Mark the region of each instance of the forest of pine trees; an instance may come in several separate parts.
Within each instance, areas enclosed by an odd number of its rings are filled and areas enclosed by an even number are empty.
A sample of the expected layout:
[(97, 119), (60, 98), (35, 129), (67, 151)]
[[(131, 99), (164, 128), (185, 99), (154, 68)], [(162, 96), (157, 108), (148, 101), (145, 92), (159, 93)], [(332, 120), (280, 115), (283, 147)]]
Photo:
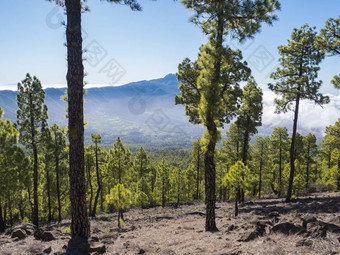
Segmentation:
[[(234, 201), (236, 216), (238, 212), (238, 204), (250, 199), (268, 197), (285, 197), (287, 202), (298, 196), (312, 192), (340, 190), (340, 119), (333, 125), (326, 127), (322, 140), (318, 142), (314, 134), (301, 135), (297, 133), (300, 100), (310, 100), (321, 106), (329, 102), (329, 98), (318, 92), (322, 82), (318, 79), (319, 64), (327, 55), (339, 55), (339, 19), (330, 19), (320, 33), (307, 25), (294, 29), (287, 45), (279, 46), (280, 64), (271, 76), (275, 82), (268, 87), (280, 97), (275, 100), (277, 113), (294, 111), (291, 135), (286, 127), (274, 127), (271, 134), (265, 137), (257, 136), (258, 129), (262, 124), (262, 91), (251, 74), (251, 70), (243, 59), (241, 50), (232, 50), (224, 41), (229, 34), (240, 41), (254, 37), (263, 23), (272, 24), (277, 18), (274, 13), (281, 8), (278, 1), (202, 1), (182, 0), (184, 6), (195, 13), (191, 20), (199, 26), (208, 39), (207, 44), (200, 47), (196, 61), (186, 59), (179, 65), (177, 75), (181, 94), (175, 97), (175, 104), (183, 104), (190, 123), (203, 125), (206, 129), (205, 133), (193, 143), (192, 150), (163, 150), (148, 152), (142, 147), (133, 153), (119, 136), (109, 148), (102, 146), (101, 134), (91, 134), (92, 144), (84, 146), (83, 86), (82, 45), (80, 24), (82, 8), (80, 0), (65, 0), (67, 20), (66, 33), (68, 56), (68, 107), (67, 111), (68, 127), (60, 127), (55, 124), (48, 125), (48, 110), (45, 104), (45, 93), (38, 78), (28, 74), (18, 85), (17, 106), (17, 123), (2, 119), (4, 111), (0, 107), (0, 232), (5, 230), (6, 226), (18, 223), (31, 222), (38, 226), (41, 222), (63, 219), (72, 216), (72, 235), (89, 236), (88, 216), (92, 217), (105, 212), (118, 212), (119, 228), (124, 220), (124, 211), (136, 207), (145, 208), (158, 205), (163, 207), (169, 205), (179, 206), (185, 203), (206, 202), (206, 215), (205, 230), (210, 231), (216, 230), (215, 215), (216, 201)], [(133, 10), (141, 10), (140, 5), (135, 1), (108, 1), (128, 5)], [(339, 88), (339, 77), (335, 76), (333, 82)], [(222, 132), (226, 132), (226, 138), (222, 139)]]

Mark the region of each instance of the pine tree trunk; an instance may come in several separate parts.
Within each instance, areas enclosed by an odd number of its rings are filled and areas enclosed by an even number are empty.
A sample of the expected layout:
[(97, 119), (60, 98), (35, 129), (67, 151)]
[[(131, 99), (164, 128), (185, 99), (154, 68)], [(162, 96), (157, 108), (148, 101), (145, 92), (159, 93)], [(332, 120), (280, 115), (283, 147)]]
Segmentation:
[[(205, 192), (206, 216), (205, 231), (217, 231), (216, 223), (215, 219), (216, 195), (215, 187), (216, 189), (216, 172), (214, 160), (217, 133), (217, 129), (214, 120), (208, 107), (206, 115), (206, 126), (210, 137), (204, 157), (205, 169)], [(223, 15), (222, 2), (219, 3), (220, 12), (218, 15), (217, 27), (216, 40), (216, 45), (217, 57), (214, 63), (214, 71), (212, 83), (213, 86), (218, 86), (220, 82), (221, 67), (222, 57), (220, 53), (223, 47), (223, 42), (224, 22)]]
[(1, 196), (0, 199), (0, 233), (5, 231), (5, 227), (3, 218), (2, 205)]
[(33, 170), (33, 189), (34, 187), (33, 194), (33, 214), (32, 216), (34, 226), (35, 224), (38, 228), (39, 224), (39, 217), (38, 206), (39, 208), (38, 199), (38, 156), (37, 147), (35, 143), (33, 142), (32, 146), (33, 148), (33, 155), (34, 159)]
[(70, 167), (69, 171), (70, 187), (71, 215), (72, 220), (71, 225), (72, 236), (90, 237), (90, 226), (86, 208), (86, 191), (84, 167), (84, 126), (83, 103), (83, 77), (84, 75), (82, 59), (82, 46), (81, 23), (81, 0), (65, 0), (67, 19), (66, 35), (67, 47), (68, 73), (67, 71), (68, 97), (69, 137), (69, 160)]
[(3, 223), (5, 228), (6, 228), (7, 222), (7, 208), (5, 205), (4, 210), (4, 215), (3, 219), (4, 223)]
[(47, 166), (46, 171), (46, 180), (47, 184), (46, 182), (48, 204), (48, 221), (51, 221), (52, 220), (51, 209), (51, 196), (50, 183), (49, 166)]
[(165, 207), (165, 193), (164, 182), (163, 180), (162, 193), (162, 207)]
[(340, 189), (340, 157), (338, 160), (338, 167), (337, 182), (337, 187), (339, 191)]
[(196, 189), (196, 199), (199, 200), (199, 188), (200, 172), (199, 174), (200, 170), (200, 151), (198, 147), (197, 156), (197, 174)]
[(31, 199), (31, 193), (29, 187), (27, 191), (28, 191), (28, 199), (30, 204), (31, 210), (31, 215), (33, 216), (34, 211), (34, 207), (32, 202)]
[(262, 154), (261, 152), (260, 166), (259, 175), (259, 190), (258, 197), (260, 200), (261, 196), (262, 182), (262, 169), (263, 165)]
[(281, 197), (282, 179), (282, 153), (281, 136), (280, 138), (280, 142), (279, 157), (279, 173), (278, 188), (278, 197)]
[[(216, 193), (215, 189), (216, 175), (215, 168), (214, 157), (216, 142), (212, 139), (210, 139), (204, 156), (205, 168), (205, 192), (206, 196), (205, 200), (206, 208), (206, 218), (205, 231), (216, 231), (217, 229), (215, 219), (215, 215)], [(216, 127), (213, 121), (210, 121), (207, 126), (209, 131), (212, 135), (216, 135), (217, 131)]]
[(294, 114), (293, 131), (291, 144), (290, 153), (290, 169), (289, 182), (286, 200), (286, 202), (290, 202), (291, 200), (293, 186), (295, 167), (295, 144), (297, 128), (298, 116), (300, 99), (300, 95), (298, 93), (296, 100), (296, 102)]
[(235, 216), (238, 216), (238, 206), (239, 192), (237, 191), (235, 195)]
[(119, 207), (118, 212), (118, 227), (120, 230), (121, 227), (120, 220), (121, 212), (120, 214), (121, 210)]
[(309, 182), (310, 170), (310, 155), (309, 157), (310, 151), (310, 146), (308, 143), (307, 156), (307, 162), (306, 177), (306, 190), (309, 186)]
[(93, 193), (93, 189), (91, 175), (91, 167), (89, 162), (87, 162), (86, 166), (86, 170), (88, 178), (88, 182), (90, 189), (89, 207), (89, 215), (92, 216), (92, 207)]
[(61, 210), (61, 196), (60, 187), (59, 166), (59, 161), (58, 152), (56, 149), (55, 154), (55, 161), (56, 179), (57, 194), (58, 206), (58, 221), (60, 222), (62, 221)]
[[(247, 166), (247, 162), (248, 146), (249, 134), (248, 130), (246, 130), (244, 136), (242, 156), (242, 160), (245, 166)], [(245, 193), (244, 189), (241, 189), (241, 202), (244, 203), (245, 199)], [(248, 124), (250, 122), (249, 118), (248, 116), (247, 120)], [(242, 177), (243, 181), (245, 177), (243, 175)]]
[(94, 217), (96, 216), (96, 212), (98, 201), (100, 195), (101, 189), (101, 183), (99, 169), (98, 156), (98, 152), (97, 143), (96, 145), (96, 149), (95, 153), (96, 161), (96, 169), (97, 183), (98, 187), (94, 202), (94, 204), (92, 214), (91, 216)]

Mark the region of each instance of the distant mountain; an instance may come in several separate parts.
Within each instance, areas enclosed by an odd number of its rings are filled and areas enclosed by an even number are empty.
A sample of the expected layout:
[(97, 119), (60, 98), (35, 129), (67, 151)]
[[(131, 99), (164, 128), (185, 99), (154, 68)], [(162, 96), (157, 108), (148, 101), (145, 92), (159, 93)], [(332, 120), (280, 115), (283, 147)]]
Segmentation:
[[(100, 133), (104, 144), (112, 144), (119, 135), (125, 143), (130, 144), (157, 146), (176, 144), (180, 146), (187, 147), (191, 146), (193, 140), (202, 135), (204, 129), (200, 126), (195, 126), (189, 123), (187, 118), (184, 113), (184, 107), (180, 105), (174, 106), (174, 95), (179, 94), (178, 83), (175, 75), (169, 74), (163, 78), (147, 81), (134, 82), (122, 86), (114, 87), (88, 88), (85, 97), (85, 120), (87, 123), (85, 131), (85, 137), (86, 143), (90, 143), (90, 133)], [(65, 94), (66, 88), (46, 88), (46, 103), (48, 107), (49, 115), (49, 124), (56, 123), (61, 126), (67, 126), (67, 120), (64, 114), (68, 104), (60, 99)], [(8, 118), (12, 121), (16, 121), (16, 113), (17, 109), (16, 100), (16, 96), (17, 92), (5, 90), (0, 92), (0, 105), (5, 111), (4, 118)]]
[[(85, 96), (85, 119), (87, 123), (85, 131), (85, 140), (87, 144), (91, 143), (90, 133), (100, 133), (104, 144), (112, 144), (118, 135), (127, 144), (182, 148), (191, 147), (193, 141), (204, 133), (204, 128), (199, 125), (194, 125), (188, 122), (188, 118), (184, 113), (184, 105), (174, 105), (174, 96), (180, 93), (178, 88), (179, 84), (175, 75), (169, 74), (163, 78), (147, 81), (134, 82), (122, 86), (94, 88), (89, 88)], [(298, 131), (304, 136), (311, 131), (320, 140), (327, 125), (333, 125), (340, 115), (340, 96), (329, 95), (332, 102), (322, 108), (310, 102), (302, 101), (299, 117)], [(270, 135), (274, 127), (285, 126), (291, 131), (293, 117), (292, 112), (285, 114), (274, 114), (275, 108), (273, 102), (275, 95), (272, 91), (264, 90), (263, 100), (264, 106), (262, 121), (263, 126), (259, 128), (258, 135), (265, 136)], [(67, 126), (66, 112), (67, 104), (59, 98), (65, 94), (66, 88), (47, 88), (46, 93), (46, 102), (49, 112), (49, 124), (56, 123), (61, 126)], [(16, 92), (3, 89), (0, 93), (0, 105), (5, 111), (4, 117), (15, 122), (17, 109), (16, 100)], [(225, 129), (221, 134), (225, 136)], [(226, 130), (230, 125), (225, 125)]]

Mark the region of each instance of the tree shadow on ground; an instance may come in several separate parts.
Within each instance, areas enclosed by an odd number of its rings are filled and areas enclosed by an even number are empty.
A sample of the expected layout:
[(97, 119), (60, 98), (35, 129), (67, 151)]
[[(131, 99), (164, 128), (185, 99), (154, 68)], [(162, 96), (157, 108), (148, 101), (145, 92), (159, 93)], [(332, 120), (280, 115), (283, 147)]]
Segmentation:
[(68, 243), (67, 247), (66, 248), (66, 253), (63, 253), (69, 255), (73, 254), (82, 255), (89, 255), (90, 253), (90, 243), (88, 242), (88, 238), (78, 237), (73, 237)]
[(288, 214), (293, 212), (306, 214), (308, 213), (312, 214), (325, 213), (335, 213), (340, 211), (340, 196), (322, 196), (320, 197), (305, 197), (293, 199), (291, 203), (285, 203), (283, 198), (264, 200), (259, 200), (252, 202), (248, 202), (241, 206), (240, 211), (242, 213), (247, 213), (255, 211), (255, 214), (264, 216), (273, 211), (277, 211), (281, 214)]

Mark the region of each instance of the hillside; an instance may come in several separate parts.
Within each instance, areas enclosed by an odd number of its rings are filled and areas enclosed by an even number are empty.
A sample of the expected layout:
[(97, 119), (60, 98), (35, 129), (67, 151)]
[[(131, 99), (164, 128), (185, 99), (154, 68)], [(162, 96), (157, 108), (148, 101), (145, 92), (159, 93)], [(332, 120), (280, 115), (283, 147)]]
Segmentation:
[[(159, 146), (176, 144), (178, 146), (187, 147), (191, 146), (192, 141), (202, 134), (203, 128), (199, 126), (194, 126), (189, 123), (185, 115), (183, 106), (174, 106), (174, 95), (179, 93), (177, 80), (175, 75), (169, 74), (163, 78), (154, 80), (130, 83), (123, 86), (115, 87), (88, 88), (85, 97), (85, 120), (87, 123), (85, 133), (86, 144), (90, 142), (90, 133), (101, 133), (104, 144), (112, 144), (115, 140), (117, 136), (121, 137), (125, 144), (131, 144)], [(61, 126), (66, 126), (65, 110), (67, 107), (67, 103), (61, 100), (61, 96), (65, 94), (66, 89), (62, 88), (46, 88), (46, 102), (49, 112), (49, 123), (56, 123)], [(4, 119), (8, 118), (12, 121), (16, 121), (16, 92), (7, 90), (0, 91), (0, 105), (5, 111)]]
[[(204, 128), (199, 125), (194, 125), (188, 122), (188, 118), (184, 113), (184, 105), (174, 105), (174, 96), (180, 93), (178, 88), (179, 84), (175, 75), (170, 74), (162, 78), (146, 81), (133, 82), (122, 86), (111, 87), (89, 88), (85, 96), (85, 119), (87, 123), (85, 133), (85, 143), (90, 144), (90, 133), (100, 133), (104, 144), (112, 144), (119, 135), (125, 144), (149, 146), (167, 148), (189, 148), (194, 140), (204, 132)], [(320, 141), (322, 137), (325, 126), (333, 124), (336, 120), (339, 112), (340, 102), (338, 97), (331, 96), (331, 103), (323, 108), (308, 102), (302, 102), (301, 114), (298, 129), (301, 134), (305, 135), (310, 132), (314, 133)], [(274, 127), (285, 126), (290, 130), (292, 125), (292, 112), (285, 114), (274, 114), (273, 98), (275, 95), (271, 92), (264, 90), (263, 102), (264, 106), (264, 112), (262, 120), (263, 126), (259, 128), (258, 135), (265, 136), (270, 135)], [(66, 88), (46, 88), (46, 101), (49, 111), (49, 123), (56, 123), (61, 126), (66, 126), (65, 110), (68, 104), (60, 99), (65, 93)], [(4, 117), (16, 122), (16, 92), (3, 89), (0, 93), (0, 105), (5, 111)]]

